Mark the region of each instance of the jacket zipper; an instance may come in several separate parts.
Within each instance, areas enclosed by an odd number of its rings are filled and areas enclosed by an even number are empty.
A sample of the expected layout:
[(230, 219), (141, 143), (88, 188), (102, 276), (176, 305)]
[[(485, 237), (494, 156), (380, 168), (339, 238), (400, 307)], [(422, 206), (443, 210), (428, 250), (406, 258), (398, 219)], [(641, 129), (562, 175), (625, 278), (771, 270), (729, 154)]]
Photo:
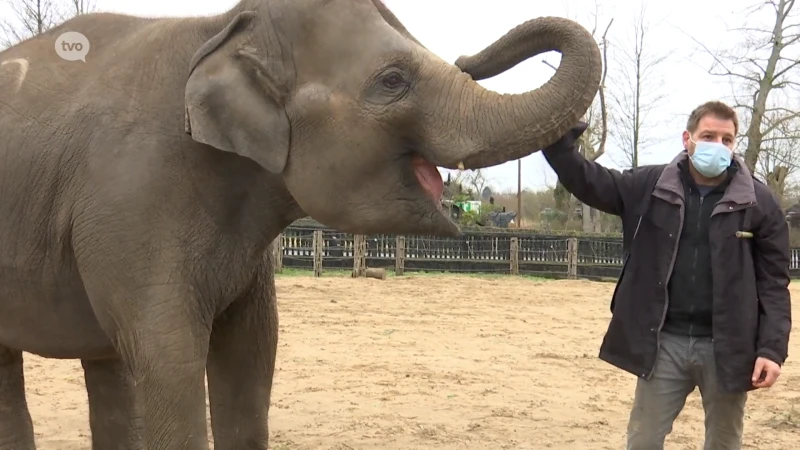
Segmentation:
[[(701, 228), (701, 222), (704, 214), (702, 208), (703, 210), (703, 203), (704, 197), (700, 196), (699, 200), (698, 211), (698, 215), (696, 225), (696, 235), (699, 235)], [(693, 260), (692, 285), (694, 287), (696, 287), (696, 277), (698, 254), (698, 247), (695, 243), (694, 247)], [(691, 336), (693, 329), (693, 324), (690, 323), (689, 328), (689, 332)]]

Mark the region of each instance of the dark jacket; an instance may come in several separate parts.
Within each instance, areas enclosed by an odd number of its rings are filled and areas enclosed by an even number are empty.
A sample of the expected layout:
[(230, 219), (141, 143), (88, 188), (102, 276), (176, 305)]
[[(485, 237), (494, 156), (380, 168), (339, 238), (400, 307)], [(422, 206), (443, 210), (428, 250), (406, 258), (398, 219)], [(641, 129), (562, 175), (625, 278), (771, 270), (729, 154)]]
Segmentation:
[[(668, 286), (676, 259), (685, 213), (685, 194), (678, 163), (688, 159), (686, 151), (681, 152), (670, 164), (638, 167), (620, 172), (586, 160), (574, 148), (562, 149), (550, 147), (542, 152), (566, 189), (579, 200), (596, 209), (621, 217), (623, 225), (623, 268), (611, 301), (612, 318), (600, 349), (600, 359), (633, 374), (649, 379), (652, 375), (669, 301)], [(756, 357), (760, 355), (782, 365), (787, 357), (791, 321), (788, 228), (778, 202), (766, 186), (754, 178), (739, 157), (734, 159), (737, 167), (720, 201), (714, 206), (708, 225), (713, 300), (712, 311), (714, 350), (720, 388), (730, 392), (753, 390), (751, 379)], [(750, 231), (754, 238), (736, 237), (736, 231)]]

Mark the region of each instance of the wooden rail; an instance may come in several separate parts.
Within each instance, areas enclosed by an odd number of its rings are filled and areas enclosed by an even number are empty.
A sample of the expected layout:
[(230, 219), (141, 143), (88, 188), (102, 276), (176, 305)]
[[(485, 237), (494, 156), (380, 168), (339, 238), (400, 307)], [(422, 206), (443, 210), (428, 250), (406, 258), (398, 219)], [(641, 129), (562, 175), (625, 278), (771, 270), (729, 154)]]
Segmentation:
[[(287, 228), (274, 242), (275, 268), (278, 273), (287, 268), (311, 270), (318, 277), (326, 270), (352, 270), (352, 277), (363, 277), (367, 268), (379, 268), (392, 271), (398, 276), (417, 271), (460, 273), (496, 273), (556, 278), (616, 279), (619, 275), (623, 260), (622, 241), (621, 237), (585, 236), (576, 237), (534, 233), (528, 230), (466, 230), (460, 238), (440, 238), (428, 236), (401, 236), (387, 235), (355, 236), (320, 226), (294, 225)], [(800, 249), (792, 249), (791, 270), (793, 277), (800, 277)]]

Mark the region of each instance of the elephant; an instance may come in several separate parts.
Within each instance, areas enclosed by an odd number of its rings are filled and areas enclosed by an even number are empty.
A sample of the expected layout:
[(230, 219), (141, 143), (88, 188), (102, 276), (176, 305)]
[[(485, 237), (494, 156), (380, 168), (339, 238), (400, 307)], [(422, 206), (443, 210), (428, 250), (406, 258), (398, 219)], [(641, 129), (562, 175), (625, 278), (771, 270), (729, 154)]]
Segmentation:
[[(80, 15), (0, 52), (0, 255), (0, 449), (34, 450), (34, 432), (24, 393), (23, 352), (50, 358), (81, 360), (88, 399), (92, 449), (207, 450), (206, 390), (215, 450), (267, 449), (269, 408), (277, 353), (278, 319), (271, 242), (292, 222), (306, 216), (346, 233), (460, 236), (460, 230), (441, 207), (442, 180), (437, 167), (466, 170), (488, 167), (533, 154), (565, 134), (589, 108), (600, 85), (601, 61), (598, 45), (584, 27), (565, 18), (539, 17), (518, 25), (479, 53), (448, 63), (418, 42), (380, 0), (242, 0), (228, 11), (204, 17), (149, 18), (104, 12)], [(548, 82), (524, 94), (501, 95), (477, 84), (545, 51), (562, 52), (561, 65)], [(83, 61), (58, 56), (66, 31), (81, 33), (91, 45)]]

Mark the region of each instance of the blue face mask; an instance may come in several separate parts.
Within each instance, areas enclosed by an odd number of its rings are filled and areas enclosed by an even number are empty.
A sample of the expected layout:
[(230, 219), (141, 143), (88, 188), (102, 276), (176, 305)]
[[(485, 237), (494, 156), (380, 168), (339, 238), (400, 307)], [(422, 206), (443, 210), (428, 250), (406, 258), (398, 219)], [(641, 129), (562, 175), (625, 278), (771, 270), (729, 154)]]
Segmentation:
[(696, 170), (704, 176), (710, 178), (714, 178), (720, 175), (730, 166), (732, 158), (731, 150), (722, 143), (702, 141), (696, 142), (689, 138), (695, 145), (695, 150), (691, 157), (691, 161)]

